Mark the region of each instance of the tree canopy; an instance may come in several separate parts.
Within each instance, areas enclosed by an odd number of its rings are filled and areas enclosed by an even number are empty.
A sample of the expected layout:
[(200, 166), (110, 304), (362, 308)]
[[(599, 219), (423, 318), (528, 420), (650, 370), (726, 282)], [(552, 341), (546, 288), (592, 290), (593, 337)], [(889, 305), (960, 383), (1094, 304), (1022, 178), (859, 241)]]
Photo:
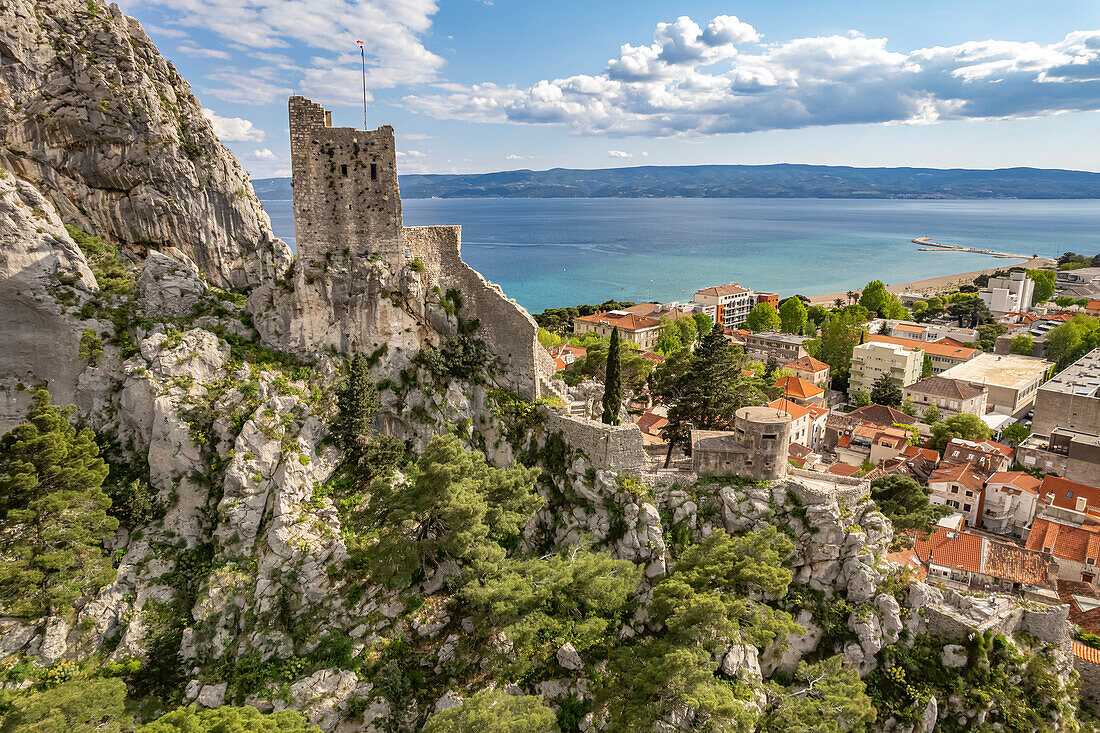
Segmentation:
[(1032, 302), (1035, 305), (1043, 303), (1050, 299), (1054, 294), (1056, 290), (1056, 273), (1052, 270), (1027, 270), (1027, 276), (1034, 281), (1034, 288)]
[(977, 416), (967, 413), (962, 413), (952, 416), (941, 422), (932, 425), (932, 436), (930, 440), (930, 447), (942, 454), (947, 445), (952, 438), (960, 438), (966, 440), (983, 440), (992, 437), (992, 430)]
[(496, 688), (477, 693), (464, 701), (461, 705), (443, 710), (432, 715), (423, 728), (424, 733), (556, 733), (558, 729), (555, 715), (538, 696), (524, 695), (511, 696), (500, 689)]
[(800, 299), (796, 297), (792, 297), (785, 300), (780, 306), (779, 311), (779, 315), (781, 323), (781, 330), (787, 333), (798, 334), (802, 334), (806, 328), (808, 317), (807, 309)]
[(59, 685), (13, 700), (11, 709), (4, 716), (0, 730), (4, 733), (118, 733), (124, 730), (132, 730), (132, 723), (125, 709), (126, 687), (122, 680), (115, 678), (72, 679)]
[(605, 424), (618, 425), (620, 421), (620, 415), (623, 400), (621, 351), (618, 327), (613, 327), (610, 339), (605, 371), (604, 388), (602, 399), (602, 420)]
[(1078, 314), (1068, 321), (1060, 324), (1047, 332), (1045, 342), (1045, 354), (1047, 359), (1055, 362), (1059, 370), (1063, 369), (1091, 350), (1100, 346), (1100, 319)]
[(101, 488), (109, 469), (100, 456), (94, 433), (88, 428), (78, 430), (69, 422), (75, 407), (61, 408), (50, 404), (50, 394), (44, 388), (36, 391), (26, 420), (0, 439), (0, 555), (6, 559), (0, 565), (0, 609), (10, 615), (32, 617), (64, 613), (78, 600), (114, 580), (115, 572), (102, 544), (118, 527), (118, 520), (108, 515), (111, 501)]
[(822, 326), (817, 358), (830, 365), (833, 378), (846, 379), (849, 373), (854, 347), (861, 343), (865, 333), (864, 326), (865, 320), (856, 313), (848, 311), (843, 311), (832, 315)]
[(1027, 356), (1032, 356), (1034, 349), (1034, 342), (1032, 337), (1028, 334), (1021, 334), (1012, 338), (1010, 345), (1010, 353)]
[(879, 509), (892, 523), (896, 531), (901, 532), (912, 530), (928, 532), (940, 518), (952, 513), (949, 507), (930, 504), (929, 497), (932, 489), (920, 484), (909, 476), (889, 475), (871, 481), (871, 498)]
[(903, 396), (902, 389), (897, 380), (892, 377), (889, 373), (884, 373), (878, 377), (872, 385), (869, 396), (872, 403), (893, 407), (897, 407), (901, 404)]
[(755, 333), (769, 331), (779, 331), (782, 325), (780, 316), (770, 304), (762, 302), (755, 305), (749, 313), (744, 323), (744, 328)]
[(250, 706), (225, 706), (199, 711), (192, 705), (168, 713), (154, 721), (138, 728), (137, 733), (245, 733), (282, 733), (292, 731), (304, 731), (319, 733), (320, 729), (316, 726), (311, 725), (304, 714), (295, 710), (283, 710), (265, 714)]
[(352, 559), (356, 565), (368, 569), (372, 579), (396, 587), (406, 587), (448, 558), (460, 563), (499, 562), (505, 551), (503, 547), (513, 545), (527, 520), (544, 501), (533, 491), (538, 470), (515, 466), (501, 470), (489, 466), (480, 452), (465, 450), (457, 436), (434, 436), (416, 463), (412, 477), (392, 487), (380, 487), (371, 498), (369, 510), (376, 517), (379, 528), (376, 541), (357, 548)]

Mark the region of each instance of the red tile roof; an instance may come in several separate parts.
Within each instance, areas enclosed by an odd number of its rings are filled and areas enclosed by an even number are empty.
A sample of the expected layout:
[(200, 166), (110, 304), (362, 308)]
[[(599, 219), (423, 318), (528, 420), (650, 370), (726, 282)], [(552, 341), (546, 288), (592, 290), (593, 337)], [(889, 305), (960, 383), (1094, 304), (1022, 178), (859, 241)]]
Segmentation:
[(950, 337), (945, 337), (938, 339), (934, 340), (932, 343), (948, 346), (952, 346), (961, 347), (965, 346), (964, 342), (958, 340)]
[(877, 334), (868, 334), (867, 339), (870, 342), (886, 343), (911, 349), (919, 349), (930, 355), (953, 359), (964, 360), (968, 359), (976, 353), (976, 349), (933, 342), (925, 342), (920, 340), (900, 338)]
[(794, 376), (785, 376), (776, 381), (776, 386), (783, 388), (784, 396), (802, 399), (808, 399), (823, 394), (823, 389), (807, 381)]
[(934, 471), (928, 480), (928, 484), (937, 483), (957, 483), (979, 495), (983, 492), (984, 476), (976, 471), (970, 464), (949, 464), (942, 465)]
[(922, 333), (928, 328), (922, 325), (908, 324), (902, 323), (895, 326), (894, 330), (913, 333)]
[(649, 351), (642, 351), (638, 354), (646, 359), (658, 364), (662, 363), (666, 358), (665, 356)]
[(987, 485), (999, 484), (1010, 485), (1027, 492), (1035, 495), (1039, 494), (1040, 480), (1025, 472), (1019, 471), (1004, 471), (995, 473), (987, 479)]
[(646, 412), (637, 419), (635, 423), (643, 433), (647, 433), (656, 436), (660, 436), (661, 430), (668, 425), (668, 420), (664, 417), (650, 412)]
[(992, 577), (1022, 584), (1045, 587), (1051, 587), (1051, 563), (1048, 557), (1039, 552), (1022, 549), (1012, 544), (989, 540), (986, 545), (983, 573)]
[(716, 296), (730, 295), (751, 292), (747, 289), (742, 287), (737, 283), (732, 283), (725, 285), (708, 287), (697, 291), (697, 294)]
[(574, 320), (598, 324), (605, 324), (616, 327), (623, 331), (634, 332), (655, 328), (659, 325), (659, 320), (622, 311), (609, 311), (607, 312), (578, 317)]
[(925, 540), (919, 536), (915, 537), (914, 550), (922, 562), (974, 573), (982, 573), (983, 563), (983, 536), (940, 527)]
[(844, 477), (848, 477), (852, 476), (860, 471), (860, 468), (841, 463), (837, 463), (828, 467), (827, 472)]
[(774, 408), (783, 411), (791, 417), (792, 421), (796, 421), (805, 416), (810, 414), (810, 409), (806, 406), (800, 404), (783, 398), (779, 398), (769, 403), (765, 406)]
[(1041, 501), (1048, 503), (1047, 494), (1053, 494), (1053, 504), (1061, 508), (1075, 510), (1077, 509), (1077, 500), (1082, 497), (1086, 499), (1086, 512), (1100, 512), (1100, 488), (1095, 487), (1071, 481), (1064, 478), (1052, 475), (1046, 475), (1042, 481), (1039, 489)]
[(907, 445), (901, 454), (908, 458), (920, 456), (935, 463), (939, 462), (939, 454), (935, 450), (913, 445)]
[(783, 368), (793, 370), (791, 371), (817, 372), (830, 369), (829, 365), (812, 357), (807, 355), (787, 363), (783, 365)]
[(1048, 551), (1055, 557), (1083, 563), (1090, 557), (1094, 563), (1100, 560), (1100, 526), (1082, 527), (1055, 523), (1039, 516), (1033, 522), (1026, 544), (1027, 549), (1035, 551)]
[(1073, 640), (1072, 645), (1074, 655), (1079, 658), (1093, 664), (1100, 664), (1100, 651)]

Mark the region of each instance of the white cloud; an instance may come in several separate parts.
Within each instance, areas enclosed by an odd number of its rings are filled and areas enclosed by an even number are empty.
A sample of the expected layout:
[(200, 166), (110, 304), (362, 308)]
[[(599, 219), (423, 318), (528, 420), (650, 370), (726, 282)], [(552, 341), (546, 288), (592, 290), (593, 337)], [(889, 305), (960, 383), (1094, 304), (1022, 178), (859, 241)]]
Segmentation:
[(229, 60), (231, 57), (229, 53), (221, 50), (194, 47), (188, 44), (181, 44), (176, 48), (180, 53), (197, 58), (211, 58), (225, 60)]
[(608, 150), (608, 156), (612, 158), (625, 159), (634, 157), (631, 153), (619, 150)]
[(535, 156), (527, 155), (509, 154), (505, 156), (505, 160), (513, 161), (524, 160), (531, 160), (535, 158)]
[(219, 86), (203, 86), (203, 92), (226, 101), (240, 104), (259, 105), (269, 104), (285, 100), (293, 92), (292, 88), (269, 78), (268, 70), (241, 70), (231, 66), (225, 66), (205, 77)]
[(237, 117), (221, 117), (211, 110), (203, 108), (202, 112), (203, 116), (210, 121), (217, 136), (222, 142), (262, 142), (266, 136), (264, 130), (254, 127), (252, 122), (246, 119)]
[(397, 151), (396, 155), (400, 158), (425, 158), (426, 154), (421, 151), (415, 150), (410, 150), (406, 151)]
[[(421, 38), (431, 29), (432, 18), (439, 8), (436, 0), (230, 0), (133, 0), (136, 5), (156, 6), (169, 16), (173, 26), (209, 31), (229, 41), (232, 47), (248, 52), (259, 60), (273, 49), (290, 48), (323, 49), (325, 56), (313, 59), (309, 67), (292, 81), (295, 87), (309, 93), (333, 96), (328, 102), (348, 102), (361, 87), (360, 57), (355, 41), (362, 40), (366, 51), (369, 88), (387, 88), (402, 84), (422, 83), (434, 80), (444, 64), (443, 58), (427, 50)], [(237, 85), (230, 84), (217, 90), (222, 98), (238, 89)], [(287, 86), (282, 76), (290, 70), (277, 61), (272, 64), (281, 72), (279, 79)], [(333, 54), (333, 49), (344, 49), (343, 53)]]
[(261, 148), (253, 151), (253, 157), (262, 160), (275, 160), (279, 157), (268, 148)]
[(476, 121), (567, 125), (577, 133), (658, 136), (744, 132), (824, 125), (877, 123), (930, 124), (945, 120), (1015, 118), (1100, 108), (1100, 31), (1075, 31), (1056, 43), (980, 41), (901, 52), (888, 47), (886, 38), (868, 38), (858, 32), (765, 44), (755, 28), (732, 16), (719, 16), (703, 27), (686, 17), (657, 25), (651, 45), (624, 44), (601, 72), (541, 81), (525, 88), (487, 83), (470, 85), (438, 84), (434, 93), (406, 96), (411, 108), (435, 117)]

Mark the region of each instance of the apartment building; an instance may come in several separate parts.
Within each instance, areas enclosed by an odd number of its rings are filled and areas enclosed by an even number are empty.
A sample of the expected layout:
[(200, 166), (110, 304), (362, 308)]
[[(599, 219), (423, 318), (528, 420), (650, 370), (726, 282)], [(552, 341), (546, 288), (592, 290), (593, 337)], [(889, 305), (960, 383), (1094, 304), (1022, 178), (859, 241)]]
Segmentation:
[(1100, 485), (1100, 437), (1095, 434), (1057, 427), (1050, 431), (1049, 435), (1034, 433), (1017, 447), (1017, 457), (1022, 466), (1036, 468), (1048, 473), (1056, 473), (1070, 480), (1096, 485)]
[(924, 352), (919, 349), (907, 348), (886, 343), (870, 341), (854, 347), (849, 380), (849, 396), (853, 395), (862, 390), (869, 392), (877, 379), (884, 374), (887, 374), (901, 386), (912, 384), (920, 379), (924, 356)]
[(919, 417), (923, 418), (931, 406), (936, 406), (941, 419), (964, 413), (982, 416), (987, 412), (987, 394), (985, 390), (959, 380), (945, 378), (941, 376), (930, 376), (903, 388), (904, 397), (910, 400)]
[(817, 451), (822, 445), (824, 438), (826, 417), (830, 411), (817, 405), (805, 404), (786, 399), (780, 398), (765, 405), (786, 413), (791, 419), (790, 443), (803, 445), (811, 451)]
[(778, 332), (749, 333), (745, 338), (745, 353), (751, 357), (766, 362), (773, 359), (781, 364), (808, 356), (803, 344), (811, 337)]
[(736, 283), (706, 288), (696, 292), (693, 301), (704, 306), (713, 306), (715, 310), (715, 320), (726, 329), (738, 329), (745, 321), (749, 313), (758, 302), (757, 293)]
[(945, 342), (941, 341), (927, 342), (914, 339), (902, 338), (877, 334), (868, 334), (866, 341), (871, 342), (884, 343), (911, 349), (920, 349), (930, 362), (932, 375), (937, 375), (950, 368), (974, 358), (980, 352), (976, 349), (959, 345), (952, 341)]
[(1096, 348), (1040, 386), (1036, 394), (1032, 430), (1036, 434), (1049, 435), (1054, 428), (1064, 428), (1095, 435), (1100, 434), (1100, 350)]
[(979, 291), (979, 296), (995, 317), (1003, 316), (1008, 313), (1025, 313), (1031, 310), (1035, 282), (1022, 271), (1012, 271), (1007, 276), (990, 278), (986, 288)]

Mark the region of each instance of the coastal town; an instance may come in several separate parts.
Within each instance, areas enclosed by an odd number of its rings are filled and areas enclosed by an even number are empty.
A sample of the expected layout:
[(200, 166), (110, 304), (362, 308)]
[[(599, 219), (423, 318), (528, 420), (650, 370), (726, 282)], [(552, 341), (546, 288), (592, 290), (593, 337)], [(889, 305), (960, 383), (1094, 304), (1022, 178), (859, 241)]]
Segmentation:
[[(919, 486), (936, 515), (930, 529), (908, 528), (909, 542), (890, 557), (919, 575), (958, 589), (998, 590), (1050, 605), (1069, 604), (1071, 620), (1086, 633), (1100, 634), (1100, 347), (1100, 260), (1070, 253), (1040, 269), (1011, 267), (933, 292), (896, 294), (876, 280), (825, 305), (799, 295), (783, 298), (738, 282), (700, 288), (689, 302), (613, 303), (538, 313), (541, 340), (567, 384), (591, 384), (590, 394), (599, 397), (612, 334), (624, 343), (622, 416), (639, 426), (648, 457), (648, 470), (658, 475), (689, 472), (770, 480), (792, 472), (805, 481), (821, 480), (838, 486), (869, 483), (876, 500), (903, 485)], [(701, 425), (677, 415), (679, 396), (667, 384), (686, 379), (681, 363), (718, 333), (736, 363), (742, 407), (724, 424)], [(598, 418), (598, 404), (570, 404), (573, 413)]]

